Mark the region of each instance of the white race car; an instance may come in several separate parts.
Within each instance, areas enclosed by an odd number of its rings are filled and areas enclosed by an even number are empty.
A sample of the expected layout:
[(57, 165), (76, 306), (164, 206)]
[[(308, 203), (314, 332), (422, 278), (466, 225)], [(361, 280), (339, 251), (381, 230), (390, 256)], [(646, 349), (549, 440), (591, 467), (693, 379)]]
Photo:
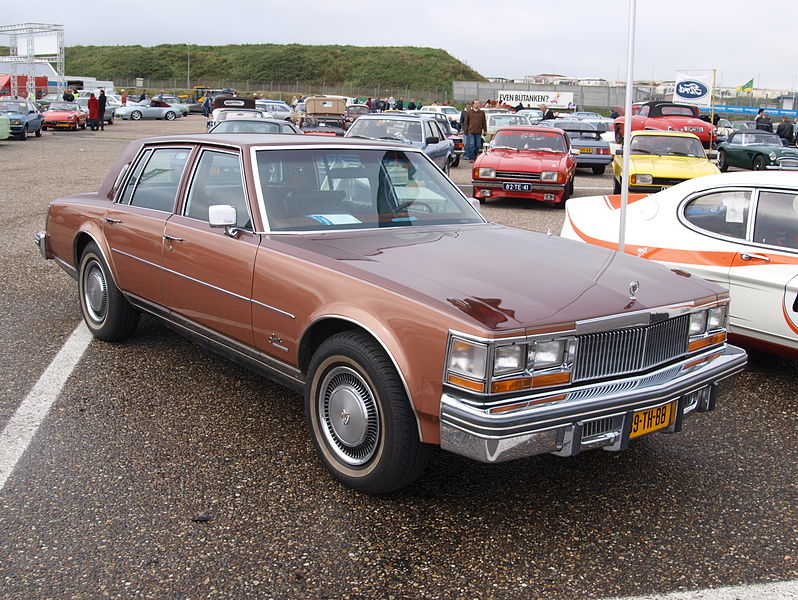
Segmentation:
[[(798, 174), (782, 172), (737, 172), (695, 178), (653, 195), (629, 194), (624, 252), (666, 264), (678, 270), (700, 276), (723, 285), (731, 291), (730, 332), (739, 343), (784, 356), (798, 358)], [(605, 196), (572, 198), (568, 202), (561, 236), (617, 250), (621, 195)]]

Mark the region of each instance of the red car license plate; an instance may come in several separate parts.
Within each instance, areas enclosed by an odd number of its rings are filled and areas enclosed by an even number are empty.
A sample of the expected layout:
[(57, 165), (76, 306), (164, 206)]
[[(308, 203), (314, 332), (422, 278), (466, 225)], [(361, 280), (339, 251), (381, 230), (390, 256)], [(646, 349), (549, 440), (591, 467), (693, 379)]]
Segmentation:
[(532, 191), (532, 186), (528, 183), (504, 183), (502, 188), (506, 191)]

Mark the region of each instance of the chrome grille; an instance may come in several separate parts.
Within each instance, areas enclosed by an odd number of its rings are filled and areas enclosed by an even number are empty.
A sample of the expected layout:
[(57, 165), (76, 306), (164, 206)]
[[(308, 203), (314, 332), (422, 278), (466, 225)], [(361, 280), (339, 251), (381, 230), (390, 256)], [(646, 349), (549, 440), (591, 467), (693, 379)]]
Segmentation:
[(780, 158), (776, 161), (781, 168), (786, 168), (793, 169), (798, 168), (798, 158), (788, 157), (790, 158)]
[(582, 439), (583, 441), (609, 432), (619, 428), (621, 420), (616, 417), (605, 417), (607, 418), (598, 419), (584, 422), (582, 428)]
[(512, 172), (496, 171), (496, 178), (507, 179), (540, 180), (540, 173), (518, 172)]
[(639, 372), (687, 354), (689, 323), (689, 315), (684, 315), (651, 325), (577, 336), (578, 346), (574, 370), (573, 382)]

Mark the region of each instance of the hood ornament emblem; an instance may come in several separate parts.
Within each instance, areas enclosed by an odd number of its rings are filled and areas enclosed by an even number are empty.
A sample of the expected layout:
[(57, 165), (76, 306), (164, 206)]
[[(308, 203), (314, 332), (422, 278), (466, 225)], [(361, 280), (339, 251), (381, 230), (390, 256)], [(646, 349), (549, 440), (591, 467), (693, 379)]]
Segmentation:
[(636, 295), (639, 290), (640, 285), (638, 281), (631, 281), (629, 287), (630, 300), (635, 302), (636, 298)]

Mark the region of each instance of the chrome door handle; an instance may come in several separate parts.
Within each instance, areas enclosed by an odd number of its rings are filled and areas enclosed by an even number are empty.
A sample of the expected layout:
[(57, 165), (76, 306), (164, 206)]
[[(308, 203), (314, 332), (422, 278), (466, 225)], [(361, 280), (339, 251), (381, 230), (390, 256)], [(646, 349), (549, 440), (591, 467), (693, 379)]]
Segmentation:
[(761, 260), (766, 262), (770, 262), (770, 258), (768, 256), (743, 252), (739, 255), (742, 259), (747, 261), (754, 260)]
[(172, 236), (170, 235), (164, 234), (163, 237), (166, 240), (172, 242), (182, 242), (184, 238)]
[(122, 221), (119, 219), (114, 219), (109, 217), (105, 217), (104, 220), (106, 223), (111, 224), (119, 223)]

